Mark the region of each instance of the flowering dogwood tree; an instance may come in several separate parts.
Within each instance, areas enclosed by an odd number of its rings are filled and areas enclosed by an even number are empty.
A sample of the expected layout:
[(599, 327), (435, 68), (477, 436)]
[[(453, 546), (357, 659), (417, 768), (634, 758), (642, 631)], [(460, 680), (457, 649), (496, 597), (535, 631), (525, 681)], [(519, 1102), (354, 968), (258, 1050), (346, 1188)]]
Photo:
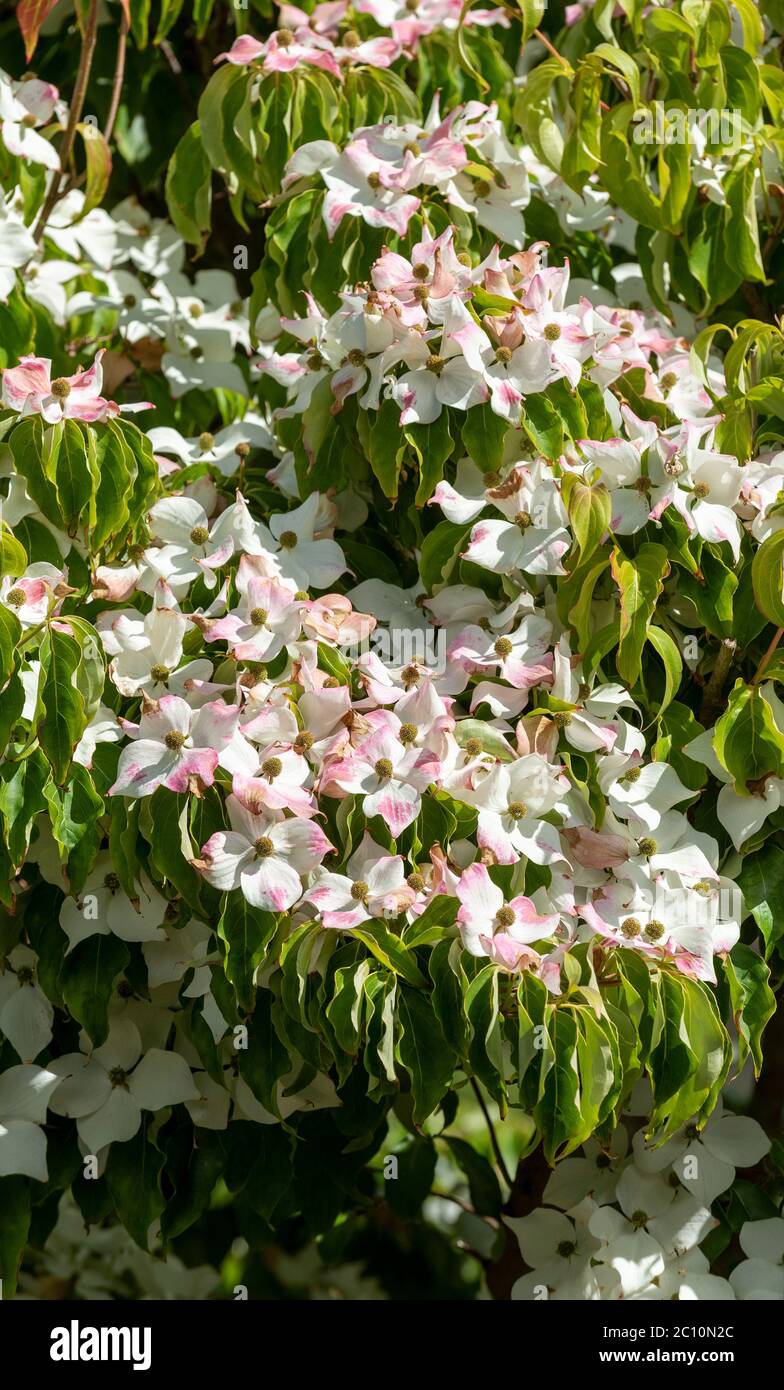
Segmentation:
[[(0, 1207), (14, 1213), (0, 1235), (3, 1293), (51, 1276), (70, 1294), (220, 1297), (238, 1283), (262, 1298), (318, 1283), (326, 1269), (346, 1297), (408, 1297), (399, 1269), (424, 1263), (441, 1296), (585, 1300), (784, 1299), (781, 1110), (783, 1047), (776, 1006), (784, 965), (784, 339), (780, 325), (783, 207), (781, 9), (748, 1), (465, 5), (456, 0), (343, 0), (298, 6), (20, 0), (0, 82), (0, 561)], [(267, 1247), (314, 1260), (319, 1274), (265, 1274)], [(92, 1267), (111, 1250), (115, 1285)]]

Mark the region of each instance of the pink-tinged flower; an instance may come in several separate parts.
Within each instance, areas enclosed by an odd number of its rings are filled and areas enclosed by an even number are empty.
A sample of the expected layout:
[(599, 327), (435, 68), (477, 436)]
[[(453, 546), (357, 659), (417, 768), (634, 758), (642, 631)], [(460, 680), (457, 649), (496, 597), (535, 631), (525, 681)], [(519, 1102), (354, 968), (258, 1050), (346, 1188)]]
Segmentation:
[(168, 695), (144, 707), (138, 726), (123, 719), (123, 728), (133, 741), (121, 753), (116, 782), (110, 789), (109, 795), (122, 795), (136, 798), (149, 795), (160, 785), (180, 794), (188, 790), (191, 778), (197, 778), (204, 787), (212, 784), (215, 771), (235, 735), (241, 708), (218, 701), (210, 702), (195, 712), (181, 696)]
[(333, 50), (335, 58), (343, 67), (361, 65), (379, 68), (387, 68), (401, 56), (401, 43), (394, 37), (378, 36), (363, 40), (355, 31), (349, 30), (343, 35), (343, 43), (335, 45)]
[(46, 619), (52, 598), (52, 587), (45, 577), (29, 577), (15, 578), (5, 575), (0, 582), (0, 604), (13, 614), (24, 629), (36, 626)]
[(158, 580), (163, 579), (169, 583), (177, 597), (182, 597), (188, 586), (201, 575), (207, 588), (214, 588), (217, 582), (216, 571), (231, 557), (235, 547), (230, 535), (218, 534), (218, 523), (211, 530), (205, 508), (193, 497), (182, 495), (161, 498), (149, 511), (150, 531), (156, 540), (164, 543), (159, 547), (149, 547), (145, 553), (145, 562)]
[(302, 623), (301, 605), (294, 601), (292, 590), (273, 578), (263, 578), (249, 570), (243, 555), (237, 575), (237, 586), (241, 596), (239, 606), (219, 619), (198, 621), (208, 641), (225, 641), (238, 660), (262, 662), (274, 659), (287, 643), (295, 641), (299, 637)]
[(372, 268), (371, 277), (374, 289), (382, 294), (394, 296), (396, 310), (404, 324), (411, 326), (442, 322), (453, 295), (467, 296), (472, 285), (473, 269), (459, 261), (453, 244), (454, 228), (448, 227), (438, 238), (432, 238), (425, 230), (422, 241), (413, 246), (410, 260), (388, 248), (382, 248), (381, 255)]
[(17, 82), (0, 73), (0, 132), (4, 145), (9, 152), (29, 164), (40, 164), (51, 170), (60, 170), (60, 157), (53, 145), (34, 128), (48, 123), (56, 112), (62, 117), (65, 112), (56, 87), (38, 78)]
[(50, 425), (69, 418), (90, 422), (102, 421), (117, 416), (121, 410), (128, 412), (152, 408), (151, 403), (143, 402), (122, 406), (101, 397), (102, 373), (101, 361), (105, 350), (99, 349), (90, 367), (71, 376), (51, 379), (51, 360), (32, 356), (24, 357), (17, 366), (3, 371), (3, 405), (24, 415), (40, 414)]
[(308, 635), (342, 646), (349, 646), (366, 640), (377, 625), (377, 619), (371, 615), (355, 612), (349, 599), (341, 594), (330, 594), (303, 605), (302, 620), (303, 626)]
[(245, 66), (259, 61), (264, 72), (290, 72), (302, 65), (312, 65), (329, 72), (337, 78), (341, 78), (341, 70), (329, 39), (320, 36), (303, 25), (294, 31), (284, 28), (277, 30), (263, 44), (249, 35), (238, 36), (231, 48), (215, 57), (215, 64), (225, 59), (233, 65)]
[[(247, 768), (233, 768), (233, 792), (246, 808), (256, 814), (272, 814), (286, 809), (301, 817), (308, 818), (317, 813), (309, 787), (312, 779), (310, 766), (305, 757), (291, 748), (272, 743), (267, 745), (260, 757), (257, 751), (247, 746), (253, 757)], [(252, 720), (241, 729), (244, 736), (252, 739), (256, 722)]]
[(360, 217), (368, 226), (387, 228), (402, 236), (406, 233), (409, 221), (420, 206), (420, 200), (397, 186), (395, 171), (371, 153), (363, 142), (351, 143), (342, 153), (329, 141), (319, 140), (302, 145), (288, 162), (284, 186), (296, 178), (319, 174), (327, 188), (322, 213), (329, 240), (333, 238), (344, 216)]
[(401, 408), (400, 424), (430, 424), (439, 418), (443, 407), (451, 406), (464, 411), (487, 400), (489, 393), (482, 374), (469, 364), (457, 343), (444, 334), (440, 344), (434, 341), (432, 334), (413, 334), (401, 355), (409, 369), (391, 384), (390, 395)]
[(627, 840), (621, 836), (595, 831), (585, 826), (564, 828), (562, 834), (569, 846), (571, 859), (582, 867), (592, 869), (613, 869), (629, 860), (630, 848)]
[(202, 848), (201, 859), (195, 865), (209, 883), (222, 891), (240, 890), (250, 904), (265, 911), (280, 912), (290, 908), (303, 894), (302, 876), (312, 872), (333, 847), (315, 822), (299, 819), (276, 819), (252, 813), (231, 794), (226, 803), (231, 825), (231, 830), (216, 832)]
[(524, 615), (516, 630), (504, 635), (489, 634), (477, 625), (468, 627), (458, 634), (448, 648), (448, 657), (463, 665), (468, 672), (482, 672), (496, 668), (499, 675), (517, 689), (529, 689), (538, 684), (552, 682), (552, 655), (546, 650), (552, 634), (551, 624), (537, 612)]
[(366, 817), (381, 816), (394, 838), (416, 819), (421, 805), (421, 793), (432, 783), (438, 780), (440, 768), (439, 761), (432, 752), (404, 745), (389, 729), (382, 729), (361, 743), (352, 755), (325, 767), (322, 779), (322, 791), (334, 795), (333, 786), (346, 793), (355, 793), (363, 797), (363, 806)]
[(509, 763), (499, 763), (486, 775), (479, 768), (474, 777), (474, 786), (461, 792), (461, 798), (479, 810), (477, 841), (481, 848), (491, 850), (497, 863), (512, 864), (522, 855), (538, 864), (550, 864), (564, 860), (558, 829), (543, 819), (569, 789), (568, 781), (562, 776), (560, 767), (549, 764), (536, 752)]
[(324, 0), (316, 5), (310, 14), (294, 5), (283, 1), (278, 5), (280, 25), (293, 30), (308, 26), (315, 32), (333, 39), (338, 35), (339, 27), (350, 7), (349, 0)]
[(372, 917), (395, 918), (415, 901), (416, 893), (406, 882), (404, 862), (402, 856), (392, 856), (376, 844), (366, 831), (361, 845), (348, 862), (345, 875), (320, 869), (304, 898), (320, 910), (323, 927), (348, 931)]
[(508, 966), (514, 955), (512, 944), (524, 946), (549, 937), (560, 922), (559, 914), (540, 915), (531, 899), (521, 894), (506, 904), (501, 889), (493, 883), (485, 866), (476, 862), (464, 871), (456, 888), (456, 893), (461, 905), (456, 918), (464, 947), (471, 954), (478, 957), (490, 955), (496, 933), (503, 935), (496, 949), (502, 963)]

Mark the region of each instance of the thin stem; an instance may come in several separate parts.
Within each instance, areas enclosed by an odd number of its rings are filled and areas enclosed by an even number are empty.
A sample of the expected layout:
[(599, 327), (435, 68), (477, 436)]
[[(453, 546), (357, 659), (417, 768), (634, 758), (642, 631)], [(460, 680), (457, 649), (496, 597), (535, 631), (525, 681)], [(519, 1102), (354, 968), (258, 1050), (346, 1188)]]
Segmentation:
[(737, 643), (731, 639), (725, 639), (721, 644), (712, 673), (705, 687), (699, 717), (701, 723), (706, 726), (713, 723), (713, 715), (721, 708), (723, 701), (723, 688), (735, 658)]
[(34, 232), (34, 240), (40, 244), (50, 215), (62, 195), (62, 181), (69, 163), (84, 103), (96, 42), (98, 11), (98, 0), (91, 0), (83, 40), (76, 81), (70, 107), (68, 120), (60, 152), (60, 171), (55, 171)]
[(760, 663), (756, 673), (751, 684), (757, 684), (761, 679), (766, 668), (784, 633), (784, 627), (779, 627), (776, 631)]
[[(539, 29), (533, 29), (532, 36), (538, 39), (556, 60), (566, 69), (568, 74), (572, 76), (572, 69), (569, 63), (555, 47), (547, 36)], [(611, 108), (602, 100), (600, 103), (600, 109), (606, 112)]]
[(533, 37), (537, 38), (551, 54), (554, 57), (565, 67), (571, 71), (570, 65), (564, 57), (558, 51), (547, 36), (540, 29), (533, 29)]
[(121, 17), (121, 22), (117, 48), (115, 69), (109, 110), (104, 131), (104, 138), (107, 144), (110, 142), (119, 108), (125, 68), (128, 28), (128, 21), (124, 12)]
[(492, 1120), (480, 1088), (476, 1078), (470, 1077), (470, 1083), (473, 1089), (487, 1125), (496, 1162), (507, 1185), (511, 1188), (513, 1181), (505, 1162), (495, 1131)]

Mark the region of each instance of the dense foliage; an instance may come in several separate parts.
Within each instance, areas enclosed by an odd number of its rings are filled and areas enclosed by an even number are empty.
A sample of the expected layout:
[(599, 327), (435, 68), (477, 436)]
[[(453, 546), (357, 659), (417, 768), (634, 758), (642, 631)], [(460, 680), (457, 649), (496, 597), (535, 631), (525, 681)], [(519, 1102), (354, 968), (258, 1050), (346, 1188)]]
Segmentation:
[(566, 7), (525, 0), (485, 9), (451, 0), (216, 6), (209, 0), (24, 0), (0, 22), (10, 71), (0, 74), (0, 515), (0, 856), (0, 1188), (3, 1291), (84, 1297), (451, 1297), (708, 1299), (784, 1298), (780, 1027), (775, 1007), (784, 969), (784, 406), (782, 109), (784, 13), (777, 0), (580, 1)]

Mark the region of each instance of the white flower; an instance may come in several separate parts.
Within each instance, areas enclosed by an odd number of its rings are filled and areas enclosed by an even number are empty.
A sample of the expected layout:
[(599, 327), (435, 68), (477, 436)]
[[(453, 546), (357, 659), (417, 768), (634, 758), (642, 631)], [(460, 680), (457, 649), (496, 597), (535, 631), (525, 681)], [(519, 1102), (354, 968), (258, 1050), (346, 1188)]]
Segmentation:
[(36, 982), (37, 955), (26, 946), (18, 945), (10, 954), (0, 975), (0, 1033), (6, 1036), (23, 1063), (30, 1063), (47, 1046), (52, 1037), (53, 1007)]
[[(98, 1154), (106, 1145), (131, 1139), (139, 1130), (142, 1110), (158, 1111), (162, 1108), (199, 1098), (187, 1063), (180, 1054), (152, 1046), (142, 1058), (142, 1042), (136, 1024), (121, 1016), (113, 1019), (107, 1041), (88, 1055), (83, 1052), (68, 1054), (51, 1063), (51, 1069), (63, 1080), (52, 1108), (57, 1114), (76, 1119), (79, 1136), (88, 1153)], [(81, 1045), (85, 1048), (90, 1045), (83, 1034)]]
[(0, 1075), (0, 1177), (21, 1173), (43, 1183), (48, 1180), (46, 1157), (46, 1136), (39, 1126), (45, 1123), (47, 1106), (52, 1093), (60, 1084), (60, 1075), (34, 1065), (12, 1066)]

